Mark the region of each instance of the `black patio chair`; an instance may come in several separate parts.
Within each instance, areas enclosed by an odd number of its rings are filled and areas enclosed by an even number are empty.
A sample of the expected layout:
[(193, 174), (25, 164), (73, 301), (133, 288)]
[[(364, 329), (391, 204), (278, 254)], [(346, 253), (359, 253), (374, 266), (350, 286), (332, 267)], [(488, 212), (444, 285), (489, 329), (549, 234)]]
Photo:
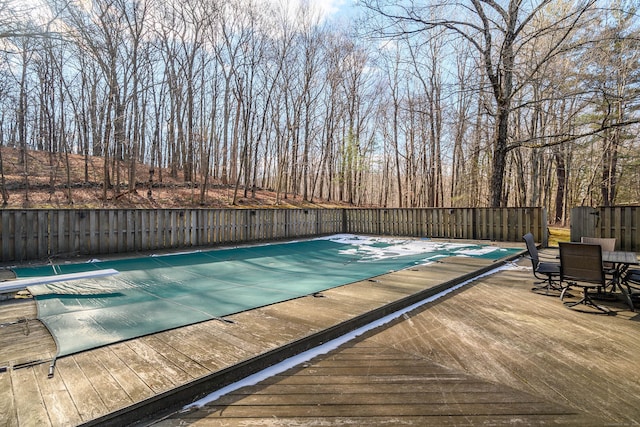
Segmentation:
[(589, 290), (593, 289), (604, 288), (605, 284), (605, 273), (602, 262), (602, 247), (598, 244), (591, 244), (559, 242), (560, 254), (560, 281), (566, 284), (559, 299), (563, 300), (567, 290), (572, 287), (579, 287), (583, 289), (583, 296), (578, 302), (563, 302), (568, 307), (574, 307), (580, 304), (592, 307), (600, 311), (609, 314), (610, 310), (595, 303), (591, 296)]
[(554, 262), (540, 261), (540, 260), (537, 248), (535, 244), (534, 237), (531, 233), (528, 233), (522, 237), (526, 244), (527, 248), (532, 264), (534, 276), (541, 281), (533, 283), (537, 285), (532, 288), (533, 291), (539, 291), (544, 289), (546, 294), (549, 294), (549, 291), (562, 291), (561, 281), (556, 280), (560, 278), (560, 264)]
[[(603, 238), (585, 237), (581, 237), (581, 243), (592, 244), (599, 244), (603, 251), (607, 251), (611, 252), (615, 251), (616, 242), (616, 238)], [(615, 289), (616, 280), (615, 280), (617, 271), (614, 263), (608, 262), (603, 262), (603, 268), (607, 276), (609, 276), (609, 280), (607, 285), (612, 285), (612, 293)]]
[(627, 289), (628, 302), (632, 311), (635, 311), (635, 307), (634, 302), (638, 302), (640, 298), (640, 269), (628, 269), (623, 279), (623, 284)]

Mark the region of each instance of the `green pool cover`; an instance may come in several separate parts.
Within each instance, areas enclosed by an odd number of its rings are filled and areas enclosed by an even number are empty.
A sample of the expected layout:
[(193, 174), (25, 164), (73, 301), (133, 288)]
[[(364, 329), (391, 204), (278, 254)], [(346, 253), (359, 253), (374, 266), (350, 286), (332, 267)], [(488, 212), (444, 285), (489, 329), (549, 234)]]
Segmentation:
[(114, 276), (52, 283), (28, 287), (36, 300), (39, 318), (51, 332), (57, 344), (59, 357), (112, 343), (219, 317), (307, 295), (429, 261), (439, 257), (457, 255), (499, 259), (515, 253), (517, 249), (502, 249), (497, 247), (439, 243), (424, 239), (390, 239), (345, 235), (302, 241), (167, 255), (15, 269), (18, 278), (75, 273), (113, 268), (120, 272)]

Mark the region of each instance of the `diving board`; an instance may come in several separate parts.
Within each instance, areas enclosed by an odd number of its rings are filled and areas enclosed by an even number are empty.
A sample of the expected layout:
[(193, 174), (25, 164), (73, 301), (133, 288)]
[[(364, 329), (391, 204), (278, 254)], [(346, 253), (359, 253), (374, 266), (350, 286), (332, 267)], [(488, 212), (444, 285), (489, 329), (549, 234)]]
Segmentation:
[(9, 280), (5, 282), (0, 282), (0, 294), (5, 293), (11, 293), (26, 289), (27, 287), (32, 286), (60, 282), (103, 277), (115, 275), (119, 273), (116, 269), (110, 269), (105, 269), (92, 271), (73, 273), (45, 276), (33, 277), (21, 279)]

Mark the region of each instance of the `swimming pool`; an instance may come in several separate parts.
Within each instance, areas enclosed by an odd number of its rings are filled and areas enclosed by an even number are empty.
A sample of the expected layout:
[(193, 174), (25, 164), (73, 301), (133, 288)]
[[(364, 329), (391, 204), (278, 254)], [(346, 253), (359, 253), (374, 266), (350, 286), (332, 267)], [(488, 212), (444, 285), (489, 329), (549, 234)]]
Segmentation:
[(113, 343), (202, 321), (214, 319), (247, 310), (315, 293), (389, 272), (429, 262), (446, 256), (468, 256), (499, 259), (513, 254), (520, 250), (470, 244), (436, 242), (426, 239), (396, 239), (349, 235), (335, 235), (327, 237), (291, 242), (198, 251), (168, 255), (131, 258), (15, 269), (18, 278), (37, 277), (112, 269), (119, 271), (117, 275), (29, 286), (29, 291), (34, 295), (38, 309), (38, 317), (52, 333), (58, 347), (58, 357)]

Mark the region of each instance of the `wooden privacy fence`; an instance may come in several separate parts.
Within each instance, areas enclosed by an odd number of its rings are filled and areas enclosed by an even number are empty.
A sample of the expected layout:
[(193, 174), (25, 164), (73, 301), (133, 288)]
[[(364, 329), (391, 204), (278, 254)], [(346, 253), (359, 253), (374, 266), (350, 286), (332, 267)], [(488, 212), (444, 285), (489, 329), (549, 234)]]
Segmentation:
[(520, 241), (525, 233), (532, 232), (538, 242), (547, 243), (546, 210), (539, 208), (475, 208), (435, 209), (428, 208), (368, 209), (114, 209), (58, 210), (0, 210), (0, 261), (5, 262), (39, 260), (55, 257), (68, 258), (79, 255), (94, 255), (254, 242), (343, 233), (506, 241)]
[(536, 240), (546, 246), (548, 242), (546, 210), (541, 208), (402, 208), (386, 209), (382, 208), (368, 209), (347, 209), (345, 232), (365, 234), (464, 239), (521, 242), (524, 234), (532, 232)]
[(614, 206), (612, 207), (576, 207), (571, 210), (571, 241), (577, 242), (583, 237), (616, 238), (616, 249), (628, 251), (640, 252), (640, 206)]

